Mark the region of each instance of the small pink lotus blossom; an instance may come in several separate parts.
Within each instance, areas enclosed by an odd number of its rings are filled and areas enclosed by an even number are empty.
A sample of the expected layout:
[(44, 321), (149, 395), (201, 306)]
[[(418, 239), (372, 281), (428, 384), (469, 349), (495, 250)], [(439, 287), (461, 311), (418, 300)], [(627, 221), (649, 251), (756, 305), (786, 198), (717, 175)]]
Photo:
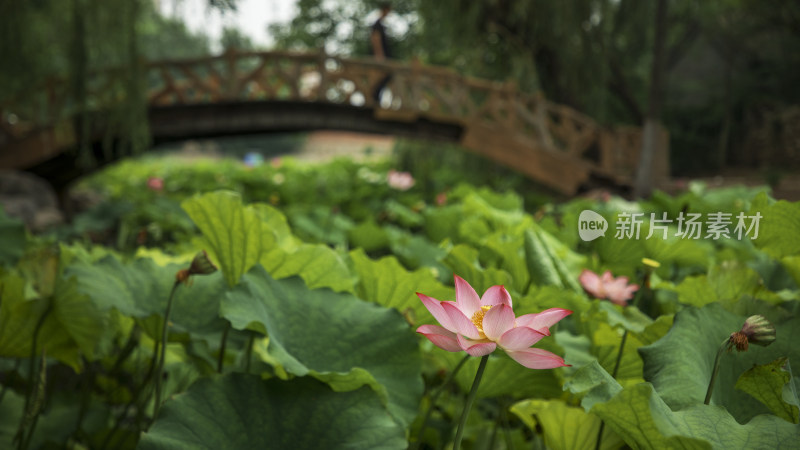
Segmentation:
[(444, 206), (447, 202), (448, 198), (446, 192), (440, 192), (440, 193), (436, 195), (435, 201), (438, 206)]
[(499, 346), (512, 358), (523, 366), (533, 369), (546, 369), (567, 366), (562, 358), (548, 351), (530, 347), (543, 338), (550, 335), (549, 327), (573, 312), (559, 308), (552, 308), (539, 313), (515, 317), (512, 307), (512, 299), (506, 289), (501, 285), (492, 286), (480, 298), (472, 287), (462, 278), (455, 276), (456, 301), (442, 301), (417, 293), (421, 301), (441, 325), (423, 325), (416, 329), (438, 347), (451, 352), (465, 351), (472, 356), (484, 356), (490, 354)]
[(389, 170), (387, 174), (387, 181), (388, 185), (394, 189), (402, 191), (408, 190), (415, 185), (415, 180), (411, 174), (407, 172), (401, 172), (393, 170)]
[(580, 275), (579, 280), (583, 288), (591, 295), (600, 299), (607, 299), (616, 304), (623, 306), (627, 306), (627, 301), (633, 298), (634, 294), (640, 287), (635, 284), (628, 285), (628, 278), (624, 276), (614, 278), (610, 271), (606, 271), (601, 277), (591, 271), (584, 269)]
[(154, 177), (149, 177), (147, 181), (147, 187), (152, 190), (155, 191), (162, 191), (164, 187), (164, 182), (162, 178)]

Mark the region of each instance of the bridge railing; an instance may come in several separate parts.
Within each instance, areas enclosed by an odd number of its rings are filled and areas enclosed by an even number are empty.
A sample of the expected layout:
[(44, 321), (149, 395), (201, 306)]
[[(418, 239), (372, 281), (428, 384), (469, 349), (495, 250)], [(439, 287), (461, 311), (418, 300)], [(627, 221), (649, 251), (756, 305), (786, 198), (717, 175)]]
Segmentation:
[[(638, 129), (610, 130), (599, 126), (595, 121), (571, 108), (550, 102), (541, 96), (520, 92), (514, 84), (493, 82), (464, 76), (450, 69), (423, 65), (417, 62), (407, 63), (346, 58), (320, 53), (301, 53), (282, 51), (258, 52), (229, 52), (221, 55), (188, 60), (151, 62), (144, 66), (147, 97), (150, 106), (162, 106), (230, 102), (263, 101), (324, 102), (376, 109), (376, 114), (397, 120), (411, 120), (422, 118), (465, 126), (480, 125), (485, 129), (513, 137), (533, 149), (558, 153), (576, 161), (591, 165), (611, 174), (630, 174), (638, 155), (641, 139)], [(2, 130), (17, 138), (32, 129), (54, 125), (73, 116), (83, 109), (100, 110), (126, 100), (131, 76), (120, 68), (90, 73), (85, 84), (85, 106), (72, 102), (74, 87), (59, 79), (50, 79), (42, 88), (2, 103)], [(373, 96), (376, 86), (387, 76), (391, 76), (388, 88), (390, 101), (378, 106)]]

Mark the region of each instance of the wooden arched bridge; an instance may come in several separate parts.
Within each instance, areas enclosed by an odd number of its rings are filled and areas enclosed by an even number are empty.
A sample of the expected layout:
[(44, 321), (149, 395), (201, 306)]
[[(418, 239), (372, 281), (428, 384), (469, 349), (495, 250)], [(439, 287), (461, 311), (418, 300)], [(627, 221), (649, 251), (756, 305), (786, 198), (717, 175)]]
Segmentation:
[[(152, 62), (146, 65), (149, 128), (153, 142), (274, 131), (336, 129), (449, 140), (460, 143), (466, 148), (515, 169), (556, 190), (569, 195), (594, 184), (625, 186), (631, 183), (641, 146), (641, 130), (630, 127), (608, 129), (573, 109), (518, 91), (513, 84), (491, 82), (463, 76), (449, 69), (418, 64), (344, 58), (316, 53), (266, 52), (228, 52), (219, 56), (192, 60)], [(76, 147), (76, 116), (69, 102), (69, 87), (64, 80), (54, 80), (31, 95), (0, 105), (0, 169), (22, 169), (36, 172), (62, 187), (83, 173), (76, 166), (74, 152), (64, 152)], [(126, 95), (119, 82), (126, 74), (119, 69), (93, 73), (86, 82), (88, 107), (99, 115)], [(386, 75), (392, 76), (380, 105), (373, 98), (373, 90)], [(666, 170), (665, 154), (655, 166)], [(101, 130), (91, 130), (92, 137), (100, 140)]]

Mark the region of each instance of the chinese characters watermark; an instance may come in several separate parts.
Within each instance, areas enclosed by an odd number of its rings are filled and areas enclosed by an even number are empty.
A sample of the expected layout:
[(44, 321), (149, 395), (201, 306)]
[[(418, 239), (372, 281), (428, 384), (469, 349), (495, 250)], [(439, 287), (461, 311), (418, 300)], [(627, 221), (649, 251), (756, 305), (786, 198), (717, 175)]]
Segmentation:
[[(614, 227), (614, 239), (640, 239), (646, 233), (645, 239), (653, 238), (667, 240), (670, 235), (684, 239), (705, 239), (718, 240), (722, 238), (743, 240), (746, 236), (752, 240), (758, 239), (760, 221), (762, 217), (759, 211), (750, 216), (741, 211), (734, 217), (732, 213), (715, 212), (704, 215), (699, 213), (679, 213), (678, 217), (674, 219), (669, 218), (666, 212), (660, 214), (650, 213), (648, 221), (644, 220), (648, 215), (644, 213), (636, 213), (622, 212), (617, 215), (617, 220)], [(578, 224), (578, 229), (581, 240), (590, 241), (604, 235), (609, 226), (607, 220), (595, 211), (585, 210), (580, 213)]]

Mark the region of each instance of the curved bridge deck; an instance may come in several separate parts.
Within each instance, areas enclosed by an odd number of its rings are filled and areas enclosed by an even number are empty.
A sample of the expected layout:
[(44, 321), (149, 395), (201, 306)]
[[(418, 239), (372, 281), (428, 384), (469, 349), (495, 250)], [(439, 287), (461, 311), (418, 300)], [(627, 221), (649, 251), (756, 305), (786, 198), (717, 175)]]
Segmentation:
[[(238, 134), (323, 129), (333, 129), (398, 135), (459, 142), (466, 148), (508, 166), (568, 196), (595, 182), (626, 187), (632, 179), (641, 146), (641, 129), (631, 127), (605, 128), (573, 109), (518, 91), (513, 84), (491, 82), (459, 75), (452, 70), (418, 64), (341, 58), (317, 53), (265, 52), (228, 52), (223, 55), (193, 60), (151, 62), (145, 68), (150, 133), (154, 142)], [(33, 170), (43, 174), (55, 184), (64, 185), (81, 175), (72, 152), (64, 153), (76, 146), (76, 116), (65, 80), (53, 80), (44, 87), (18, 101), (0, 105), (0, 168)], [(108, 70), (92, 74), (87, 81), (87, 103), (92, 114), (99, 114), (126, 98), (126, 73), (121, 70)], [(386, 75), (392, 76), (380, 105), (373, 98), (374, 89)], [(656, 166), (666, 170), (666, 154)], [(103, 130), (92, 130), (91, 135), (100, 138)]]

